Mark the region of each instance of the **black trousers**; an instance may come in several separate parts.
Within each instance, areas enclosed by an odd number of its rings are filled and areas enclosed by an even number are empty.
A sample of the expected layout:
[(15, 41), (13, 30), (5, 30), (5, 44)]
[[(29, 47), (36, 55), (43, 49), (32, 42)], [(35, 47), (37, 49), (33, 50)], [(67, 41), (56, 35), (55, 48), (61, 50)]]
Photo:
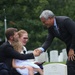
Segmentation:
[(8, 71), (4, 69), (0, 70), (0, 75), (9, 75)]
[(9, 72), (8, 68), (5, 63), (0, 63), (0, 75), (10, 75)]
[(68, 75), (75, 75), (75, 60), (73, 61), (69, 60), (71, 61), (67, 60), (67, 64), (66, 62), (67, 67), (67, 71)]

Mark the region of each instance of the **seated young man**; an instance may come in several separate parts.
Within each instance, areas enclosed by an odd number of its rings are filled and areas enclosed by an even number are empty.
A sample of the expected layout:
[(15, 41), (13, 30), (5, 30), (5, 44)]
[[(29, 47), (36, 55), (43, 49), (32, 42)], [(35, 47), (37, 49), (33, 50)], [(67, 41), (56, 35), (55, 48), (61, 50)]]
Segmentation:
[(0, 46), (0, 63), (5, 63), (8, 68), (10, 75), (11, 75), (12, 61), (12, 59), (18, 59), (23, 60), (30, 59), (34, 59), (34, 57), (39, 55), (39, 53), (35, 51), (32, 52), (34, 53), (25, 54), (21, 54), (14, 50), (13, 46), (10, 44), (14, 41), (17, 41), (18, 37), (17, 30), (16, 28), (8, 28), (5, 33), (5, 35), (7, 39), (8, 40), (1, 45)]

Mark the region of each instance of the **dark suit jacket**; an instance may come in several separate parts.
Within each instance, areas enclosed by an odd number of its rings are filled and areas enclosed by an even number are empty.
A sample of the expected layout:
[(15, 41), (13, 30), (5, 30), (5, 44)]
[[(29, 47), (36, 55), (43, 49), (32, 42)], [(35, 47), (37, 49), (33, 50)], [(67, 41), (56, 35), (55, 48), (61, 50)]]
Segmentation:
[(55, 17), (58, 28), (60, 35), (57, 35), (54, 30), (53, 26), (49, 28), (48, 27), (48, 32), (49, 32), (46, 40), (42, 46), (45, 50), (50, 46), (52, 42), (54, 37), (56, 37), (63, 41), (65, 43), (67, 47), (67, 54), (70, 48), (71, 48), (75, 50), (75, 22), (71, 19), (69, 17), (63, 16), (57, 16)]
[(11, 69), (12, 65), (12, 60), (13, 58), (16, 59), (24, 60), (29, 59), (34, 59), (34, 57), (33, 53), (27, 54), (21, 54), (19, 53), (15, 50), (13, 48), (9, 43), (10, 42), (7, 42), (3, 43), (0, 47), (0, 63), (2, 63), (2, 62), (6, 64), (8, 66), (9, 70)]

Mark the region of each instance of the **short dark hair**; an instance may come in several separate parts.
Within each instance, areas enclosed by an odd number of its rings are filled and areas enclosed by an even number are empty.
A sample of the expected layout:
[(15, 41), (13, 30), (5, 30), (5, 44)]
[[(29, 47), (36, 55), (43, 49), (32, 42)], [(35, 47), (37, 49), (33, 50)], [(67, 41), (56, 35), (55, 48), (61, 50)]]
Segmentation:
[(13, 36), (15, 31), (16, 32), (19, 31), (15, 28), (9, 28), (5, 31), (5, 35), (8, 41), (11, 35), (12, 36)]

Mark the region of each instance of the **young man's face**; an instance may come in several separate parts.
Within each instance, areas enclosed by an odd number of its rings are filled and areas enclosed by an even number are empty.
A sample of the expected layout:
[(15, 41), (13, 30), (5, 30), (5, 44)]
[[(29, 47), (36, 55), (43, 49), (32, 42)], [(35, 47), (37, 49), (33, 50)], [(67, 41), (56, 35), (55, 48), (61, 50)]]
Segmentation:
[(43, 16), (41, 19), (41, 21), (45, 27), (46, 26), (48, 28), (52, 26), (54, 23), (54, 19), (52, 18), (45, 19)]
[(26, 45), (26, 44), (28, 41), (28, 34), (27, 33), (23, 33), (19, 39), (22, 44), (25, 45)]

